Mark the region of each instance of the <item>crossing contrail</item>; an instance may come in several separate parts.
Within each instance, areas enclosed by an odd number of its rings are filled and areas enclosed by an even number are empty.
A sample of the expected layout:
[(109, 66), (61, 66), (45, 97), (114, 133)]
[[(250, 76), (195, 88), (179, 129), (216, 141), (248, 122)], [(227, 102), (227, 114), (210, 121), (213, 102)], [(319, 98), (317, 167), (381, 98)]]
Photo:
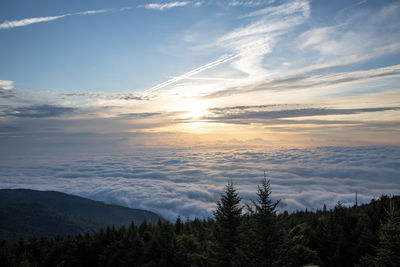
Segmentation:
[(239, 54), (232, 54), (230, 55), (226, 55), (220, 58), (219, 59), (197, 68), (179, 76), (173, 78), (157, 85), (153, 87), (143, 91), (143, 92), (148, 93), (150, 93), (165, 87), (171, 84), (175, 83), (184, 79), (190, 78), (190, 77), (208, 69), (212, 68), (224, 63), (232, 60), (240, 56)]

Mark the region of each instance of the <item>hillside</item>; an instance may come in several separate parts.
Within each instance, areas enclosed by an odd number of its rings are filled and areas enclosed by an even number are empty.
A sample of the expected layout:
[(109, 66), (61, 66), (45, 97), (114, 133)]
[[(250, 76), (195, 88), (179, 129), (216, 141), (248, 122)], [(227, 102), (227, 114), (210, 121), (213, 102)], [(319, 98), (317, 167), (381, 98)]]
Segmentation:
[(99, 228), (113, 225), (117, 227), (130, 225), (132, 221), (136, 224), (140, 224), (145, 220), (151, 223), (156, 223), (161, 217), (150, 211), (135, 209), (109, 204), (59, 192), (51, 191), (39, 191), (23, 189), (0, 189), (0, 239), (14, 239), (18, 236), (26, 237), (30, 235), (43, 236), (51, 236), (72, 234), (97, 231)]
[(79, 235), (67, 238), (31, 238), (17, 242), (0, 241), (0, 261), (3, 266), (149, 266), (282, 266), (290, 267), (301, 266), (349, 267), (354, 266), (400, 266), (400, 227), (399, 218), (400, 196), (384, 196), (367, 204), (349, 207), (343, 206), (340, 202), (332, 209), (324, 208), (320, 210), (276, 214), (276, 203), (269, 198), (269, 186), (265, 182), (259, 189), (257, 202), (253, 203), (254, 208), (242, 213), (238, 193), (231, 183), (216, 205), (215, 218), (187, 220), (183, 221), (178, 217), (175, 223), (164, 221), (154, 224), (131, 225), (126, 228), (109, 228), (84, 235)]
[(38, 204), (10, 204), (8, 205), (0, 204), (0, 239), (15, 240), (21, 237), (26, 238), (33, 236), (42, 236), (51, 237), (71, 235), (88, 232), (93, 232), (98, 229), (98, 225), (85, 220), (77, 216), (75, 216), (50, 210)]

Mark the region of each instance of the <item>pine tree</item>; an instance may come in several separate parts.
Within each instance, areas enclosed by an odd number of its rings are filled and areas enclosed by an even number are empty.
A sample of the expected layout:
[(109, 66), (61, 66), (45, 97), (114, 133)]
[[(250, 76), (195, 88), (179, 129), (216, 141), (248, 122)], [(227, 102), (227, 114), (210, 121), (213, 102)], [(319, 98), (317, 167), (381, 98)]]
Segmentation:
[(239, 235), (240, 237), (239, 229), (241, 221), (242, 207), (239, 206), (241, 199), (237, 191), (234, 187), (233, 182), (229, 181), (224, 192), (219, 201), (217, 201), (217, 208), (214, 213), (216, 221), (216, 233), (215, 231), (217, 245), (217, 249), (216, 253), (218, 265), (232, 266), (236, 263), (240, 249), (239, 250), (240, 240)]

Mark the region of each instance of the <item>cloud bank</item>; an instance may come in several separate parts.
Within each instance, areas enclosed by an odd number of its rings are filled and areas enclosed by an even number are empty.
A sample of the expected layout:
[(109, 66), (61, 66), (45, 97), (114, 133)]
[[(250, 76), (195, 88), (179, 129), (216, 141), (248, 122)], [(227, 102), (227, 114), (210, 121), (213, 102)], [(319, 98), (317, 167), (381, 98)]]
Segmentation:
[(309, 149), (301, 149), (261, 147), (190, 148), (148, 149), (136, 148), (130, 151), (91, 153), (58, 152), (35, 154), (23, 157), (15, 153), (3, 154), (0, 166), (0, 188), (30, 188), (42, 190), (58, 190), (112, 203), (120, 204), (154, 211), (173, 221), (178, 215), (182, 217), (211, 217), (216, 203), (229, 178), (237, 185), (242, 197), (247, 201), (254, 198), (257, 186), (262, 178), (264, 169), (271, 180), (272, 195), (273, 199), (282, 199), (281, 210), (314, 209), (320, 208), (325, 204), (329, 207), (334, 206), (339, 200), (347, 205), (354, 205), (354, 196), (357, 191), (361, 202), (366, 202), (383, 194), (397, 194), (400, 189), (398, 178), (400, 174), (400, 147), (379, 146), (381, 147), (324, 147)]

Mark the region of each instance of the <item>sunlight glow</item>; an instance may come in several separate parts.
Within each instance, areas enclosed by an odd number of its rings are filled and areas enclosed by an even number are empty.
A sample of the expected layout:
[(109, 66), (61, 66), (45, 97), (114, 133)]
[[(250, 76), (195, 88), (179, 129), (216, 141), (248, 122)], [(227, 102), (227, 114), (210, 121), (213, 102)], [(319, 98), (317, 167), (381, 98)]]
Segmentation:
[(206, 101), (202, 101), (194, 99), (184, 99), (182, 103), (179, 107), (179, 109), (185, 112), (186, 112), (184, 116), (185, 119), (192, 119), (197, 120), (203, 117), (208, 114), (208, 105)]

